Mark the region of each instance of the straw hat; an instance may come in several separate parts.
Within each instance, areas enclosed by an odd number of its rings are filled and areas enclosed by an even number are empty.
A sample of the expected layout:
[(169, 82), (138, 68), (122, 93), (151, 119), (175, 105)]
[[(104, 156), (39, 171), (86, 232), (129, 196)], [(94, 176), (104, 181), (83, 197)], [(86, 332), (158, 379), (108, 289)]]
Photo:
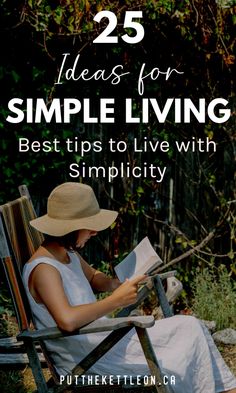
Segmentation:
[(100, 231), (109, 227), (115, 220), (118, 213), (115, 211), (100, 209), (99, 205), (93, 190), (90, 186), (80, 183), (72, 182), (68, 182), (60, 185), (53, 190), (49, 196), (47, 206), (47, 214), (30, 221), (30, 224), (40, 232), (54, 236), (62, 236), (76, 230), (85, 229)]

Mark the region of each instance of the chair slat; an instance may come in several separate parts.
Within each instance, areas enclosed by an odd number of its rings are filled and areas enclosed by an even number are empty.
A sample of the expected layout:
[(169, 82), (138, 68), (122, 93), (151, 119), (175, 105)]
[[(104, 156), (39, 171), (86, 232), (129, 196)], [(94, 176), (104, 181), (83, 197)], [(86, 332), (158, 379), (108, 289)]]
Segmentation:
[(2, 218), (0, 216), (0, 258), (10, 257), (10, 251), (9, 249), (7, 240), (6, 235), (4, 229)]
[(22, 271), (23, 266), (41, 244), (43, 240), (43, 235), (39, 232), (29, 225), (29, 220), (30, 221), (36, 217), (34, 210), (29, 200), (25, 195), (15, 200), (0, 206), (6, 228), (10, 241), (14, 255), (19, 267), (20, 271)]

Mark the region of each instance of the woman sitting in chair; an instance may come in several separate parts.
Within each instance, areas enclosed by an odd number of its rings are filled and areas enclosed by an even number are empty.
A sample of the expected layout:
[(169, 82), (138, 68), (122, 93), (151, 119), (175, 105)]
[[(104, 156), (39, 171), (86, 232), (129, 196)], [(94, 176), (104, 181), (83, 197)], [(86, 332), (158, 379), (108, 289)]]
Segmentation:
[[(87, 241), (99, 231), (106, 229), (113, 223), (117, 216), (117, 212), (108, 210), (100, 209), (92, 188), (84, 184), (68, 182), (56, 187), (49, 196), (47, 214), (32, 221), (30, 225), (46, 235), (43, 243), (24, 267), (24, 281), (37, 328), (43, 328), (57, 326), (62, 329), (70, 332), (121, 307), (127, 306), (136, 302), (138, 283), (146, 277), (140, 276), (132, 280), (128, 280), (121, 284), (118, 279), (110, 278), (103, 273), (96, 270), (83, 260), (76, 250), (83, 247)], [(171, 386), (175, 393), (204, 393), (227, 392), (236, 393), (236, 380), (224, 362), (207, 330), (193, 317), (180, 315), (156, 321), (155, 325), (148, 332), (160, 366), (164, 376), (175, 376), (175, 384)], [(136, 333), (133, 328), (129, 333), (98, 361), (89, 371), (94, 374), (105, 375), (148, 375), (149, 371)], [(106, 337), (108, 333), (97, 333), (86, 335), (77, 335), (48, 341), (47, 346), (55, 363), (59, 375), (64, 375), (68, 373), (94, 348)], [(93, 290), (110, 292), (112, 294), (101, 300), (96, 300)]]

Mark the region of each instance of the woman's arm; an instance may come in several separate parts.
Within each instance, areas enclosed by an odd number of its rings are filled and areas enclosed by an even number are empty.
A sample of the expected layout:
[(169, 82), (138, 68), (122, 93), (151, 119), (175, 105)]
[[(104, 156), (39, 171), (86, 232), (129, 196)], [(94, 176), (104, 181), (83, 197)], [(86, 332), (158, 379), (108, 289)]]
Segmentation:
[(30, 292), (37, 302), (44, 304), (60, 329), (70, 332), (99, 318), (113, 311), (117, 308), (126, 306), (135, 303), (137, 299), (137, 286), (139, 282), (143, 280), (146, 276), (139, 276), (132, 280), (128, 280), (122, 284), (109, 296), (96, 302), (82, 305), (73, 306), (69, 303), (64, 290), (60, 274), (56, 268), (48, 264), (40, 263), (32, 272), (30, 278)]
[(98, 292), (111, 292), (113, 291), (121, 285), (121, 283), (118, 278), (112, 278), (90, 266), (83, 258), (79, 255), (80, 260), (83, 271), (90, 284), (93, 289), (94, 290)]

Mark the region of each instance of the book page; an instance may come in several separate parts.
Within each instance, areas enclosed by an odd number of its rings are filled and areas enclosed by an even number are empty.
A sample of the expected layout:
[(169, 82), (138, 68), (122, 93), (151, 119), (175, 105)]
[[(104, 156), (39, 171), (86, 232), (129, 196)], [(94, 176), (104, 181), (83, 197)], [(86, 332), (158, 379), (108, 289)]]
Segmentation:
[(150, 242), (148, 238), (149, 237), (145, 237), (126, 258), (114, 268), (117, 276), (122, 283), (126, 278), (130, 279), (138, 275), (148, 273), (162, 263), (161, 259), (155, 251)]

